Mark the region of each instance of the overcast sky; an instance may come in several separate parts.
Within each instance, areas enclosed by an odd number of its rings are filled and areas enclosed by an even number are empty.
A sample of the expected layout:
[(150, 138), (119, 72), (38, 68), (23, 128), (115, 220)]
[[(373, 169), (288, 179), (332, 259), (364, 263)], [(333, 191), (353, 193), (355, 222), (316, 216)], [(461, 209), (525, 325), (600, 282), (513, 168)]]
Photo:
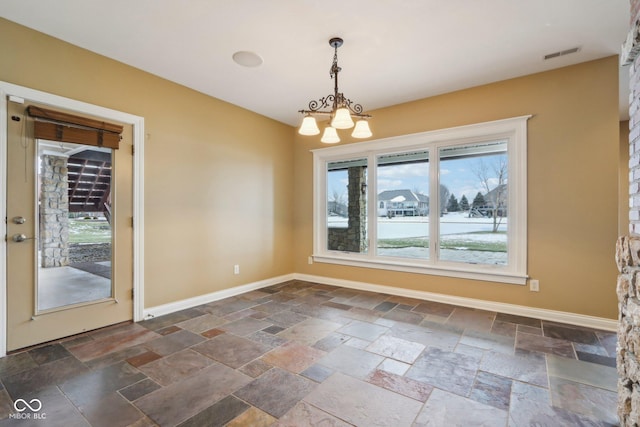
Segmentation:
[[(440, 161), (440, 180), (459, 201), (464, 194), (471, 203), (479, 190), (483, 194), (487, 192), (474, 172), (480, 168), (480, 162), (479, 157)], [(402, 189), (417, 190), (424, 194), (428, 194), (428, 185), (429, 166), (426, 162), (383, 167), (378, 167), (378, 193), (387, 190), (395, 190)], [(328, 183), (329, 200), (333, 200), (333, 193), (343, 194), (346, 200), (347, 171), (330, 172)], [(490, 184), (492, 189), (497, 183), (497, 178), (492, 168), (499, 160), (500, 155), (482, 156), (490, 177)]]

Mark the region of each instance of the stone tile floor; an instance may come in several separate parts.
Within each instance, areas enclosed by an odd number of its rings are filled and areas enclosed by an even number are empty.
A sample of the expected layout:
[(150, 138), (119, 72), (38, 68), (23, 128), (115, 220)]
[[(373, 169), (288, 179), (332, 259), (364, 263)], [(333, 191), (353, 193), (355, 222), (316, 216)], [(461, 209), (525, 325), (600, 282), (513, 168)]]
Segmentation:
[(395, 296), (360, 291), (298, 281), (292, 281), (135, 324), (121, 324), (16, 353), (0, 360), (0, 426), (226, 426), (479, 426), (617, 426), (616, 407), (615, 333)]

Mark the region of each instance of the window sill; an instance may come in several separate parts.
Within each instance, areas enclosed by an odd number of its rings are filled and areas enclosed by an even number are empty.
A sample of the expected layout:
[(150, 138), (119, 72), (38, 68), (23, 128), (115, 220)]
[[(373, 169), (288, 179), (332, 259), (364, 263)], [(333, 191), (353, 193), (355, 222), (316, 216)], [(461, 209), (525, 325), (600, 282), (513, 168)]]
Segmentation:
[(413, 263), (399, 260), (390, 260), (378, 259), (374, 260), (351, 256), (347, 254), (325, 254), (321, 255), (313, 255), (313, 262), (344, 265), (358, 267), (379, 269), (411, 273), (441, 276), (510, 284), (521, 285), (525, 285), (528, 278), (527, 274), (521, 274), (509, 272), (499, 269), (499, 267), (493, 268), (489, 266), (482, 269), (462, 268), (455, 266), (436, 266)]

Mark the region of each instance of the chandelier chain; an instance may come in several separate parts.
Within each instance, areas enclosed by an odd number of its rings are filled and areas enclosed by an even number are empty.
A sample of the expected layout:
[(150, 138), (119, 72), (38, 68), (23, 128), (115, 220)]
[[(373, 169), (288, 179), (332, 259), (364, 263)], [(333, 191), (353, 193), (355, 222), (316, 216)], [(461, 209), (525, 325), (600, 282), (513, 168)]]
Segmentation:
[(332, 66), (330, 70), (330, 77), (332, 78), (336, 77), (337, 80), (337, 74), (341, 71), (341, 67), (338, 66), (338, 56), (337, 52), (338, 48), (338, 45), (334, 45), (334, 54)]

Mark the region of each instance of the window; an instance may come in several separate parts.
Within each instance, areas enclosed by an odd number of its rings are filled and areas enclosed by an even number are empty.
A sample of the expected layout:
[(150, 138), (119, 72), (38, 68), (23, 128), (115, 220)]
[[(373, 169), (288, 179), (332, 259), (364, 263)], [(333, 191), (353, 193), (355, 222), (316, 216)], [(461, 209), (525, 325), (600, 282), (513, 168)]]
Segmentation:
[[(502, 140), (492, 142), (439, 148), (439, 174), (440, 178), (439, 191), (439, 249), (440, 259), (444, 261), (493, 265), (508, 265), (508, 208), (508, 167), (507, 142)], [(457, 198), (465, 196), (465, 208), (460, 208), (460, 203)]]
[(526, 283), (526, 126), (529, 116), (509, 119), (347, 145), (314, 150), (314, 261), (520, 284)]
[(367, 186), (366, 182), (367, 162), (366, 158), (347, 160), (327, 163), (327, 219), (326, 223), (327, 237), (327, 250), (362, 253), (367, 253), (367, 217), (366, 213), (367, 197)]
[(378, 255), (398, 258), (429, 259), (429, 225), (428, 221), (429, 179), (429, 152), (423, 150), (416, 152), (386, 154), (377, 156), (377, 199), (386, 204), (385, 208), (378, 211), (376, 216), (377, 222), (377, 243), (376, 247)]

